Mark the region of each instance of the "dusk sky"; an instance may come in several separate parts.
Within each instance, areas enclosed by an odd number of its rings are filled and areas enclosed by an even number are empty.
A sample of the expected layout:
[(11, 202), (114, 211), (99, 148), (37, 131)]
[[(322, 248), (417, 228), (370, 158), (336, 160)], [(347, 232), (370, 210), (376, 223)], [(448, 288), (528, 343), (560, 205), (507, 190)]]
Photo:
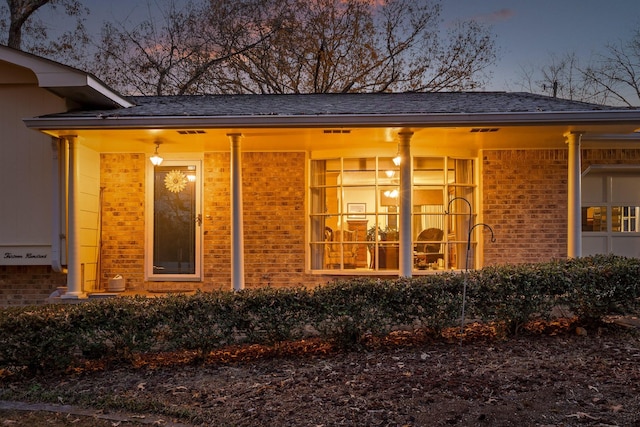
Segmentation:
[[(640, 0), (442, 0), (444, 27), (458, 19), (474, 19), (492, 26), (499, 48), (499, 62), (492, 68), (493, 78), (486, 90), (520, 90), (513, 82), (518, 78), (521, 68), (548, 63), (551, 54), (561, 55), (568, 52), (576, 52), (582, 61), (587, 62), (593, 53), (603, 50), (607, 43), (630, 39), (633, 31), (640, 28)], [(83, 0), (91, 11), (89, 23), (98, 30), (103, 20), (122, 21), (128, 17), (132, 19), (148, 16), (148, 4), (154, 0)]]
[(520, 66), (547, 64), (551, 54), (561, 55), (568, 52), (576, 52), (585, 63), (594, 52), (603, 50), (607, 43), (630, 39), (634, 30), (640, 28), (640, 0), (443, 0), (443, 8), (445, 21), (456, 19), (474, 19), (492, 25), (500, 50), (498, 63), (494, 70), (494, 78), (489, 90), (516, 90), (512, 81), (518, 77)]

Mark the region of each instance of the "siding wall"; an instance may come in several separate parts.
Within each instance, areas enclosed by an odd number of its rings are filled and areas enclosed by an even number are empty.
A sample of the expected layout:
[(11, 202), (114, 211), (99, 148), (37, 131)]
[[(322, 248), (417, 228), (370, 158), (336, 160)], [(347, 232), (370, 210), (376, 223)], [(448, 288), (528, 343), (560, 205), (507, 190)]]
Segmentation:
[(81, 145), (78, 147), (79, 161), (79, 188), (78, 195), (80, 231), (81, 238), (80, 243), (80, 261), (83, 266), (83, 287), (86, 292), (100, 289), (97, 273), (99, 234), (99, 209), (100, 187), (100, 157), (99, 153)]

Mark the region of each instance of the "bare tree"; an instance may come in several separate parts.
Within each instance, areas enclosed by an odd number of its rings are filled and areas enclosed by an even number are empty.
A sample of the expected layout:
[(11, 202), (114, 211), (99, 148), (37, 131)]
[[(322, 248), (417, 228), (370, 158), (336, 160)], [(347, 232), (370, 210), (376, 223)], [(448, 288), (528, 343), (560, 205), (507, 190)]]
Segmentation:
[(561, 56), (551, 54), (548, 63), (539, 68), (531, 66), (521, 68), (518, 85), (523, 89), (535, 93), (542, 93), (567, 99), (594, 103), (630, 106), (640, 105), (640, 30), (636, 30), (629, 41), (606, 45), (603, 53), (599, 53), (588, 59), (581, 61), (575, 53), (567, 53)]
[(148, 95), (177, 95), (215, 92), (215, 72), (230, 58), (257, 46), (270, 37), (274, 30), (266, 25), (265, 14), (271, 14), (270, 0), (223, 1), (207, 3), (191, 1), (178, 8), (172, 1), (161, 12), (160, 22), (153, 16), (130, 29), (123, 23), (116, 24), (108, 23), (104, 26), (99, 50), (95, 62), (88, 67), (108, 84), (124, 93)]
[(542, 93), (549, 96), (572, 100), (599, 103), (604, 103), (605, 99), (594, 90), (593, 86), (586, 78), (585, 70), (581, 67), (579, 59), (575, 53), (571, 52), (559, 56), (551, 54), (548, 64), (543, 65), (540, 69), (535, 69), (532, 65), (527, 68), (521, 67), (519, 85), (521, 89), (534, 93)]
[[(0, 31), (6, 34), (6, 46), (27, 51), (43, 56), (54, 57), (59, 60), (65, 60), (69, 63), (78, 63), (82, 55), (82, 48), (88, 44), (88, 38), (84, 26), (84, 16), (89, 10), (78, 0), (6, 0), (7, 8), (0, 9)], [(50, 38), (47, 22), (55, 18), (55, 13), (59, 12), (59, 8), (63, 9), (62, 16), (75, 18), (75, 26), (54, 38)], [(44, 20), (39, 17), (45, 10), (50, 15)]]
[(606, 47), (605, 53), (597, 57), (596, 61), (585, 69), (585, 80), (592, 86), (594, 91), (606, 100), (627, 106), (640, 105), (640, 29), (636, 29), (629, 40), (616, 43), (609, 43)]
[(439, 31), (441, 6), (437, 1), (387, 0), (246, 0), (242, 1), (222, 0), (194, 1), (178, 11), (175, 6), (167, 8), (160, 26), (152, 18), (130, 30), (123, 24), (105, 26), (94, 72), (106, 82), (125, 93), (148, 94), (239, 93), (302, 93), (463, 90), (476, 88), (483, 84), (484, 72), (495, 60), (494, 38), (487, 28), (473, 23), (462, 23), (453, 28), (443, 37)]

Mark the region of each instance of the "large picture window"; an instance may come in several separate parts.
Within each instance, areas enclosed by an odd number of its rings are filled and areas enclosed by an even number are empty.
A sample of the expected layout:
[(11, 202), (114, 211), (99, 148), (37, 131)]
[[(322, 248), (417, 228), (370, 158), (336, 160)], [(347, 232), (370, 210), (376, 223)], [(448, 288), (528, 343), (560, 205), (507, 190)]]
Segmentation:
[[(390, 157), (367, 157), (363, 158), (336, 158), (311, 161), (310, 194), (311, 270), (337, 270), (352, 274), (356, 271), (397, 272), (399, 268), (399, 208), (400, 204), (399, 165), (398, 160)], [(471, 219), (475, 218), (474, 202), (475, 194), (473, 159), (456, 159), (444, 157), (414, 157), (412, 161), (412, 214), (411, 233), (414, 252), (413, 266), (416, 271), (455, 269), (463, 268), (466, 257), (467, 239), (471, 205)]]

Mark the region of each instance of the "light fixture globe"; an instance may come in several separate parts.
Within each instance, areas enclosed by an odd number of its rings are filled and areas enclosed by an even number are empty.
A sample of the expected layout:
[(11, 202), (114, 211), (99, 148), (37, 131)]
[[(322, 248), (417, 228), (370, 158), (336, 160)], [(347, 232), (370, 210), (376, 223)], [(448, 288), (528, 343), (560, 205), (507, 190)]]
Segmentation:
[(159, 166), (163, 161), (163, 158), (158, 154), (158, 150), (160, 143), (156, 143), (156, 147), (154, 153), (150, 158), (151, 163), (155, 166)]

